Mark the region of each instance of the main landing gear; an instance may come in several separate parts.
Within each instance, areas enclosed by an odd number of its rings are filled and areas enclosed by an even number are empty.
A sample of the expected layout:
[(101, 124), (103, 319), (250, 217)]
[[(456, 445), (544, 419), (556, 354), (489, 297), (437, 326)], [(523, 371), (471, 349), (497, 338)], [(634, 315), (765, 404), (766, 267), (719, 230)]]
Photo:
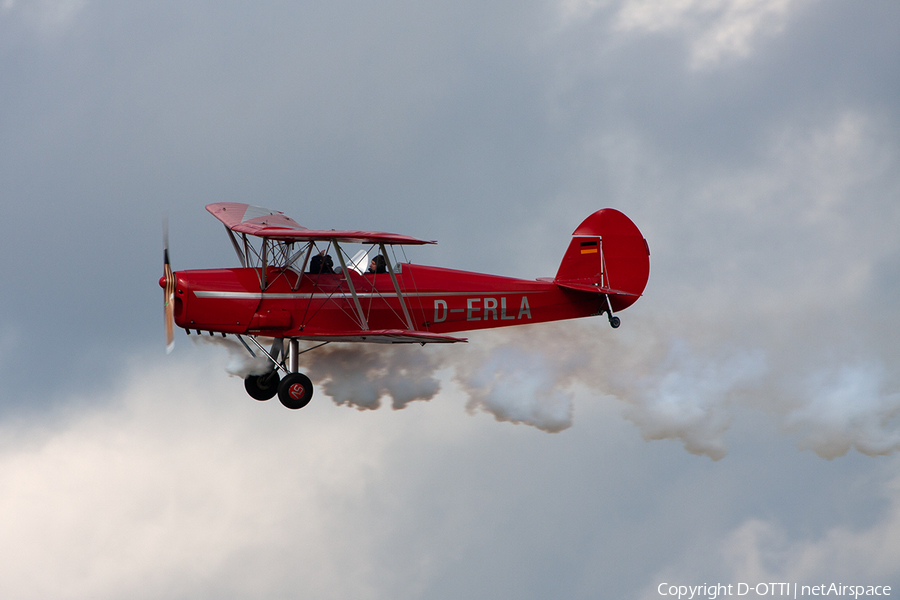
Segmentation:
[[(299, 352), (298, 340), (291, 339), (289, 343), (289, 354), (285, 352), (283, 339), (275, 339), (270, 351), (266, 351), (252, 336), (250, 340), (256, 345), (258, 349), (270, 359), (273, 367), (270, 372), (260, 375), (250, 375), (244, 379), (245, 389), (250, 396), (257, 400), (264, 401), (273, 398), (276, 394), (283, 405), (290, 409), (299, 409), (305, 407), (311, 401), (313, 394), (313, 385), (310, 379), (304, 374), (298, 372)], [(243, 339), (238, 336), (252, 356), (256, 356)], [(282, 378), (279, 370), (285, 374)]]

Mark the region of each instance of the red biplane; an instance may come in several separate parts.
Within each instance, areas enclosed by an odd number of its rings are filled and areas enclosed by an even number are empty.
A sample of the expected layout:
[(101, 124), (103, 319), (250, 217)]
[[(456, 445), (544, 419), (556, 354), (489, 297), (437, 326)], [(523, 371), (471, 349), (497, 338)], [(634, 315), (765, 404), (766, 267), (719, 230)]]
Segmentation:
[[(214, 203), (205, 208), (224, 224), (242, 267), (228, 269), (171, 271), (167, 247), (164, 253), (164, 274), (159, 283), (164, 288), (168, 351), (172, 349), (174, 324), (190, 332), (235, 336), (252, 356), (266, 357), (272, 370), (245, 378), (245, 390), (257, 400), (268, 400), (276, 395), (287, 408), (298, 409), (309, 403), (314, 390), (308, 377), (298, 371), (299, 355), (331, 342), (406, 343), (450, 343), (467, 341), (450, 333), (606, 314), (613, 329), (621, 323), (616, 313), (632, 305), (643, 292), (649, 276), (649, 247), (636, 225), (620, 211), (607, 208), (593, 213), (576, 228), (555, 277), (527, 280), (398, 262), (395, 252), (398, 247), (436, 243), (396, 234), (367, 231), (314, 230), (305, 228), (282, 213), (240, 203)], [(258, 341), (260, 337), (275, 338), (269, 349)], [(300, 341), (315, 343), (301, 351)], [(364, 246), (352, 255), (351, 245)]]

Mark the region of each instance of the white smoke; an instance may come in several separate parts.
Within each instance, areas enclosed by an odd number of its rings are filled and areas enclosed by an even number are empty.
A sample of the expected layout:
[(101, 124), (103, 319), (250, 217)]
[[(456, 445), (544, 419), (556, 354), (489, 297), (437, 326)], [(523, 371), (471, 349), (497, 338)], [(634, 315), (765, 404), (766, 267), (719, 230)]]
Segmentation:
[(896, 418), (900, 411), (900, 393), (889, 393), (885, 391), (885, 371), (880, 365), (861, 363), (854, 365), (846, 365), (834, 371), (821, 371), (804, 383), (807, 393), (804, 404), (788, 413), (785, 418), (785, 428), (800, 435), (800, 448), (812, 450), (822, 457), (829, 459), (845, 455), (853, 446), (860, 452), (870, 456), (890, 454), (900, 448), (900, 425)]
[(470, 396), (467, 407), (472, 412), (481, 409), (494, 415), (497, 420), (528, 424), (551, 433), (562, 431), (572, 425), (573, 411), (573, 395), (564, 389), (560, 389), (558, 372), (542, 353), (525, 351), (514, 347), (504, 346), (495, 349), (486, 360), (467, 373), (462, 369), (458, 370), (457, 378)]
[(332, 346), (311, 352), (305, 365), (325, 393), (339, 405), (354, 406), (361, 410), (380, 408), (382, 397), (391, 396), (394, 410), (402, 409), (410, 402), (417, 400), (431, 400), (440, 390), (440, 382), (433, 376), (439, 366), (429, 353), (419, 347), (393, 346), (359, 344)]
[(668, 355), (654, 374), (643, 379), (626, 391), (626, 396), (632, 402), (625, 412), (625, 416), (639, 427), (646, 440), (679, 439), (690, 453), (710, 456), (714, 461), (723, 457), (728, 453), (723, 435), (730, 425), (732, 417), (730, 407), (740, 392), (758, 385), (767, 372), (763, 352), (740, 353), (717, 360), (704, 362), (690, 352), (686, 342), (678, 340), (672, 346)]
[[(224, 348), (228, 351), (229, 360), (225, 368), (226, 372), (235, 377), (245, 378), (250, 375), (261, 375), (271, 371), (271, 361), (260, 353), (256, 352), (257, 356), (253, 356), (237, 341), (231, 338), (226, 338), (215, 336), (205, 336), (199, 335), (189, 338), (195, 343), (216, 345)], [(264, 338), (260, 338), (262, 344), (266, 346)]]
[[(356, 407), (361, 410), (379, 408), (383, 397), (391, 397), (393, 409), (402, 409), (410, 402), (417, 400), (430, 400), (440, 391), (440, 382), (432, 376), (439, 367), (432, 358), (418, 347), (408, 348), (381, 345), (353, 344), (330, 346), (302, 355), (303, 370), (316, 382), (317, 388), (333, 399), (336, 404)], [(255, 358), (235, 339), (216, 336), (191, 336), (194, 343), (215, 345), (225, 349), (229, 356), (225, 369), (232, 376), (244, 378), (250, 375), (261, 375), (272, 370), (271, 360), (257, 350)], [(268, 350), (273, 339), (259, 338), (259, 343)]]

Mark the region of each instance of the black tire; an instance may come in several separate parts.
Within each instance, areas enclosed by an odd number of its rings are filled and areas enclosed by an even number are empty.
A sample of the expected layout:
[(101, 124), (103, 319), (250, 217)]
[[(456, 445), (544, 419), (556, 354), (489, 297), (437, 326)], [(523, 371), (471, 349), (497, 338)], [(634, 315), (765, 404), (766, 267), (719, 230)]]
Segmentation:
[(301, 373), (292, 373), (285, 376), (278, 387), (278, 393), (279, 399), (284, 406), (290, 409), (295, 410), (305, 407), (311, 401), (313, 394), (313, 386), (309, 378), (305, 375)]
[(617, 328), (619, 327), (621, 322), (619, 317), (615, 316), (614, 316), (610, 318), (610, 324), (612, 328)]
[(278, 392), (280, 377), (277, 370), (261, 375), (250, 375), (244, 381), (245, 385), (245, 389), (250, 396), (259, 401), (265, 401), (274, 397)]

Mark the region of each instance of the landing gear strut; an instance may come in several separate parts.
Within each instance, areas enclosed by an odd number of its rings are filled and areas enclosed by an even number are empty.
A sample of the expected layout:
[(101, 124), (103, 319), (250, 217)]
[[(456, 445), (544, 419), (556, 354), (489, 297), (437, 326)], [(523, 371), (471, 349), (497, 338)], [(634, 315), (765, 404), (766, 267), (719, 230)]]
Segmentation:
[(606, 302), (606, 313), (607, 313), (610, 325), (614, 329), (619, 327), (621, 323), (620, 318), (613, 315), (613, 312), (610, 300), (608, 294), (603, 294)]

